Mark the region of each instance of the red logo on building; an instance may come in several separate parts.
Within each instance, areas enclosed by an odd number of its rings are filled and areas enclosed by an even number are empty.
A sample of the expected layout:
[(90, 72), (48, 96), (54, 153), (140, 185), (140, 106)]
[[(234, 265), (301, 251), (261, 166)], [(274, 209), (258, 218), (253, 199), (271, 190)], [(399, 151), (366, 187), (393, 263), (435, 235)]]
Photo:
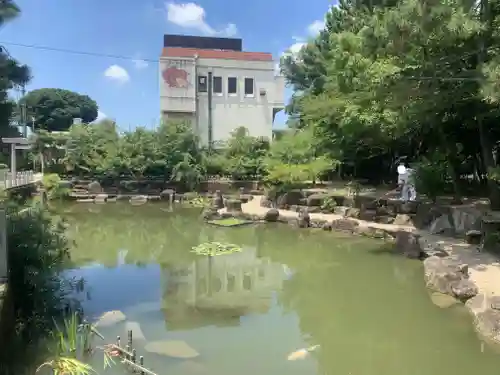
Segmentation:
[(185, 88), (189, 86), (188, 78), (188, 74), (186, 70), (180, 69), (176, 67), (169, 67), (163, 71), (162, 75), (164, 80), (168, 85), (169, 87), (176, 88)]

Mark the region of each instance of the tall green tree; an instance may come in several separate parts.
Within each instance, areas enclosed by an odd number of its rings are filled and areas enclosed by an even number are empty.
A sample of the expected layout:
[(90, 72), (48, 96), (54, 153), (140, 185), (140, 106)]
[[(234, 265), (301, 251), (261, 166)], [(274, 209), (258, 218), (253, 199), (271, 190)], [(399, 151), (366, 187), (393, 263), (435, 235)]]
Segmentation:
[(90, 98), (89, 96), (63, 89), (49, 88), (42, 88), (30, 92), (20, 100), (20, 105), (26, 105), (28, 116), (34, 118), (34, 126), (38, 129), (43, 129), (51, 131), (67, 131), (72, 124), (74, 118), (81, 118), (84, 123), (89, 123), (95, 120), (98, 115), (98, 107), (95, 101)]

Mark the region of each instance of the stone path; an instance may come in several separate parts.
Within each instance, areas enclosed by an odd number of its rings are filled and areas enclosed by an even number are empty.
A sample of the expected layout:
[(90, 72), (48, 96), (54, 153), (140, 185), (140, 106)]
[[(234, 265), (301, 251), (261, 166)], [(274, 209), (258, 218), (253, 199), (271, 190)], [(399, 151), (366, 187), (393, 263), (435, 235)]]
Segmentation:
[[(420, 239), (425, 244), (436, 244), (458, 262), (469, 266), (470, 278), (477, 286), (480, 292), (487, 296), (497, 295), (500, 296), (500, 262), (498, 258), (489, 253), (477, 251), (477, 246), (467, 244), (461, 240), (432, 234), (423, 230), (417, 230), (411, 226), (377, 223), (354, 219), (349, 220), (355, 220), (362, 226), (380, 229), (390, 231), (395, 231), (402, 230), (416, 232), (421, 236)], [(269, 209), (260, 205), (263, 196), (254, 196), (254, 199), (241, 205), (244, 213), (255, 215), (264, 215)], [(309, 213), (311, 219), (332, 221), (345, 218), (341, 215), (335, 214)], [(299, 213), (292, 211), (279, 209), (280, 217), (289, 218), (297, 218)]]

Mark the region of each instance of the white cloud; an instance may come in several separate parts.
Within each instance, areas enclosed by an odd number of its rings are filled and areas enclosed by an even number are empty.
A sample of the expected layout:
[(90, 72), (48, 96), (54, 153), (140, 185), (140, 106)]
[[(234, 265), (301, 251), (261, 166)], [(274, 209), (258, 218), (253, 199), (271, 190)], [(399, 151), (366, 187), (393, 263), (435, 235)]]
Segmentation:
[(307, 27), (308, 34), (312, 36), (317, 36), (325, 27), (325, 22), (321, 20), (317, 20), (313, 22)]
[(206, 12), (202, 7), (192, 2), (184, 3), (179, 3), (171, 2), (166, 4), (167, 21), (178, 26), (198, 31), (206, 35), (216, 35), (233, 36), (237, 34), (236, 24), (230, 23), (220, 29), (217, 29), (213, 27), (206, 22)]
[(104, 75), (107, 78), (114, 81), (121, 83), (125, 83), (129, 81), (130, 77), (126, 69), (118, 65), (111, 65), (105, 70)]

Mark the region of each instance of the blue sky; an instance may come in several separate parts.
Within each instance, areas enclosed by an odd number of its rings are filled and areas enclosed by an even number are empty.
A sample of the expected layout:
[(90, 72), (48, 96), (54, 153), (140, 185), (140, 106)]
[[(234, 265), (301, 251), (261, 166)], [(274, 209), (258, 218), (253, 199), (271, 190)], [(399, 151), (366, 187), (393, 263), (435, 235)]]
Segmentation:
[[(121, 128), (132, 128), (138, 125), (151, 126), (157, 122), (159, 114), (159, 77), (157, 60), (161, 54), (164, 33), (174, 33), (196, 35), (230, 36), (242, 37), (244, 50), (270, 52), (277, 58), (286, 50), (297, 51), (305, 40), (315, 34), (322, 27), (325, 14), (332, 2), (325, 0), (314, 0), (306, 3), (302, 0), (269, 0), (235, 1), (207, 0), (192, 2), (149, 0), (88, 0), (84, 1), (68, 0), (17, 0), (22, 12), (20, 17), (0, 29), (0, 44), (6, 47), (12, 56), (31, 67), (34, 77), (27, 90), (45, 87), (63, 88), (88, 95), (98, 103), (101, 114), (115, 119)], [(67, 53), (12, 45), (7, 43), (22, 44), (93, 53), (100, 56)], [(276, 120), (276, 126), (280, 127), (285, 121), (285, 115), (281, 114)], [(107, 57), (102, 55), (122, 56), (127, 58)]]

